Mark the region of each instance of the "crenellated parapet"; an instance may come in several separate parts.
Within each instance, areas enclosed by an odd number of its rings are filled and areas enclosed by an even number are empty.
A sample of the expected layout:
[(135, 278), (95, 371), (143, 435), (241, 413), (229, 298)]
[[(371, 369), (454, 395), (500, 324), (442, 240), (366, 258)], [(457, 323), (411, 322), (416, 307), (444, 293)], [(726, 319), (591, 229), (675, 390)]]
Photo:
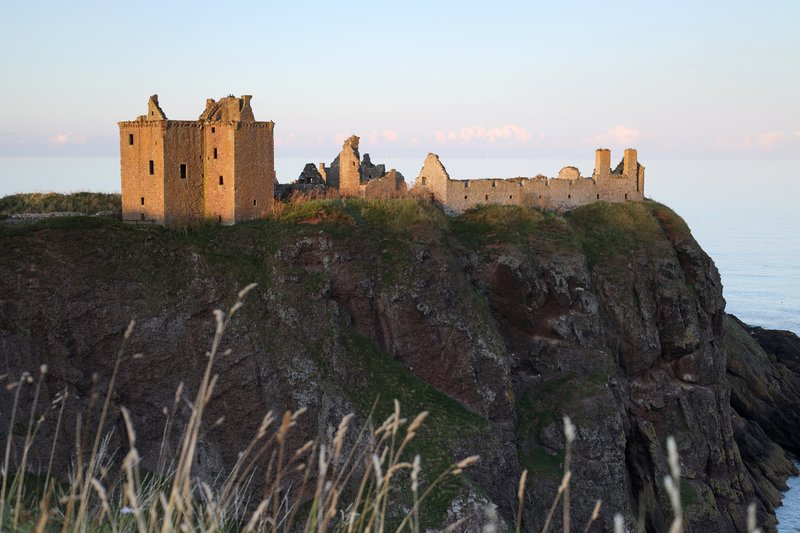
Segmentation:
[(426, 191), (448, 211), (460, 212), (476, 206), (488, 204), (513, 205), (527, 205), (562, 211), (568, 210), (597, 201), (618, 202), (643, 200), (644, 182), (644, 167), (638, 163), (636, 149), (626, 149), (623, 158), (616, 169), (611, 169), (611, 154), (609, 149), (597, 149), (594, 172), (591, 177), (583, 177), (577, 167), (569, 166), (563, 167), (556, 178), (550, 178), (540, 175), (531, 178), (521, 177), (502, 179), (481, 179), (463, 180), (451, 179), (437, 154), (428, 154), (414, 186), (418, 190)]

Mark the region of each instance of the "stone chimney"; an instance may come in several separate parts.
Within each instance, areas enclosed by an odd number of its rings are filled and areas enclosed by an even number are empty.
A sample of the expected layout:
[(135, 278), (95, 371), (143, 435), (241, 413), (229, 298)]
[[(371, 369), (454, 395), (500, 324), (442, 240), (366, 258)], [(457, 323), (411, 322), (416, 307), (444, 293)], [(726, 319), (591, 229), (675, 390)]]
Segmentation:
[(624, 150), (623, 167), (623, 173), (629, 177), (634, 178), (638, 178), (638, 171), (637, 150), (630, 148)]
[(611, 154), (609, 149), (596, 149), (596, 159), (594, 173), (594, 179), (604, 179), (609, 178), (611, 170)]

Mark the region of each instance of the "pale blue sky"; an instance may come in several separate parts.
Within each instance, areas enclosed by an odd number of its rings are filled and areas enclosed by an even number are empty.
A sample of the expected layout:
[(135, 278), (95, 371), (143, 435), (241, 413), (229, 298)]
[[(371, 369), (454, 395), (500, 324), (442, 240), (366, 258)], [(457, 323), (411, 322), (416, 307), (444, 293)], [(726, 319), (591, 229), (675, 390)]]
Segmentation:
[(395, 2), (77, 2), (3, 2), (0, 38), (0, 155), (117, 155), (117, 122), (145, 113), (147, 97), (157, 92), (168, 118), (196, 119), (207, 97), (252, 94), (256, 119), (276, 121), (277, 157), (307, 157), (312, 161), (332, 160), (346, 134), (360, 134), (363, 150), (395, 157), (422, 157), (431, 150), (446, 156), (586, 158), (598, 146), (639, 148), (641, 158), (746, 158), (797, 159), (800, 149), (800, 3), (794, 0), (681, 2), (444, 2), (407, 0)]

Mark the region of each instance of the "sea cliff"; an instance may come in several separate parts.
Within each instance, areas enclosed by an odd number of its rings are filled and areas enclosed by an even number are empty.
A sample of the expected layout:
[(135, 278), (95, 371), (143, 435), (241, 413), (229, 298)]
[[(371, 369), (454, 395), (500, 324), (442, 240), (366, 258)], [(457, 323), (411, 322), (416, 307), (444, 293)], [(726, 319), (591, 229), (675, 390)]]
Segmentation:
[[(599, 523), (607, 530), (616, 511), (634, 525), (642, 509), (648, 531), (666, 531), (672, 515), (662, 481), (668, 470), (664, 440), (676, 437), (683, 473), (682, 493), (688, 531), (744, 531), (747, 504), (757, 502), (759, 523), (770, 528), (786, 477), (797, 473), (786, 452), (799, 453), (800, 343), (793, 334), (752, 328), (727, 315), (718, 271), (678, 215), (658, 203), (592, 204), (563, 215), (525, 207), (485, 206), (451, 218), (427, 201), (321, 200), (292, 205), (269, 219), (229, 227), (205, 226), (180, 231), (124, 225), (115, 220), (87, 217), (49, 219), (30, 225), (0, 226), (0, 350), (9, 376), (48, 364), (44, 406), (65, 388), (70, 392), (65, 418), (72, 421), (91, 404), (91, 392), (106, 388), (129, 319), (138, 321), (128, 350), (144, 354), (122, 366), (110, 409), (110, 449), (126, 447), (121, 407), (131, 411), (144, 467), (154, 469), (163, 439), (164, 415), (181, 381), (190, 392), (200, 383), (214, 322), (211, 310), (231, 303), (238, 289), (253, 281), (258, 284), (223, 340), (231, 352), (218, 360), (219, 382), (206, 420), (225, 420), (207, 429), (198, 448), (197, 475), (210, 482), (230, 469), (267, 412), (306, 407), (292, 445), (331, 435), (341, 418), (352, 411), (362, 423), (372, 409), (385, 415), (396, 397), (406, 412), (431, 411), (416, 448), (433, 472), (466, 455), (482, 456), (464, 480), (446, 483), (424, 509), (424, 526), (437, 529), (466, 514), (479, 521), (489, 507), (510, 525), (516, 513), (517, 481), (523, 468), (529, 471), (525, 502), (526, 529), (539, 531), (559, 485), (564, 458), (562, 416), (570, 415), (578, 431), (572, 451), (572, 526), (581, 528), (598, 498), (604, 501)], [(65, 476), (72, 460), (70, 445), (57, 449), (55, 470)], [(0, 437), (5, 442), (13, 395), (3, 392)], [(60, 428), (62, 443), (76, 442), (74, 421)], [(46, 465), (50, 448), (34, 448), (32, 464)], [(41, 435), (53, 435), (53, 420), (42, 424)]]

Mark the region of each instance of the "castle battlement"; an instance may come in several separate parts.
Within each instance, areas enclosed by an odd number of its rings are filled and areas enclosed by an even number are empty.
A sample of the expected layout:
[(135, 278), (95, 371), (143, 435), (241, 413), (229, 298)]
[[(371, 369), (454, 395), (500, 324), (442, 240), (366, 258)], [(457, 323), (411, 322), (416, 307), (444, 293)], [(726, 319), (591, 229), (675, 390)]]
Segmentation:
[(205, 219), (223, 223), (265, 217), (272, 206), (275, 180), (273, 122), (256, 121), (250, 103), (252, 97), (248, 94), (238, 98), (231, 95), (216, 101), (208, 98), (205, 109), (198, 120), (169, 120), (159, 104), (157, 94), (149, 98), (147, 114), (139, 116), (136, 120), (119, 122), (123, 220), (129, 221), (176, 225), (198, 222)]
[(488, 204), (513, 205), (527, 205), (562, 211), (568, 210), (597, 201), (618, 202), (644, 200), (644, 166), (638, 163), (636, 149), (626, 149), (622, 161), (613, 171), (610, 166), (611, 154), (609, 149), (597, 149), (595, 167), (592, 177), (581, 176), (579, 169), (573, 166), (562, 167), (557, 177), (549, 178), (540, 174), (534, 177), (488, 178), (465, 180), (452, 179), (436, 154), (429, 153), (413, 187), (428, 192), (450, 212), (460, 212), (476, 206)]

